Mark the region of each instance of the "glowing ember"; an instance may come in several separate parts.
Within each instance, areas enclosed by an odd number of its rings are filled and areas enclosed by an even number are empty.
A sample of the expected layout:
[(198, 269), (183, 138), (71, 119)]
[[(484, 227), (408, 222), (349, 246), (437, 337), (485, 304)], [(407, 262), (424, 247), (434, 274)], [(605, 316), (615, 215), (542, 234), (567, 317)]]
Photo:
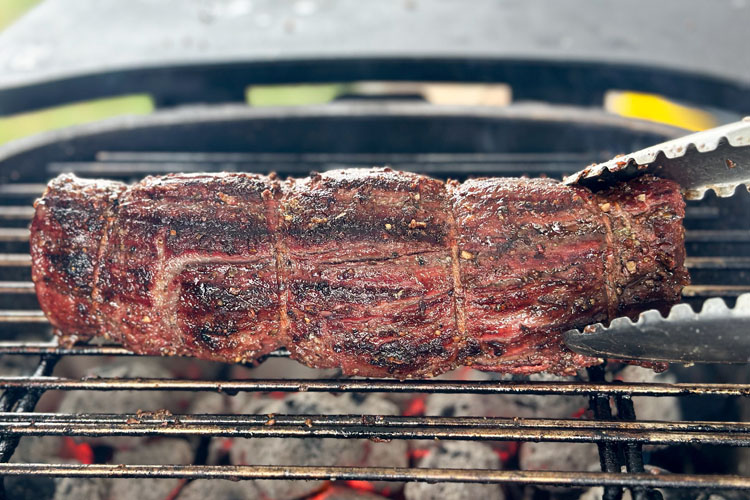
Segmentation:
[(414, 449), (409, 451), (409, 458), (413, 460), (419, 460), (423, 458), (428, 454), (430, 450), (428, 449)]
[(229, 452), (233, 444), (233, 439), (229, 438), (228, 439), (224, 439), (221, 443), (221, 450), (225, 452)]
[(418, 396), (413, 399), (403, 413), (404, 416), (419, 416), (424, 415), (425, 411), (425, 396)]
[(371, 482), (362, 480), (349, 480), (344, 482), (351, 488), (356, 489), (362, 491), (371, 492), (375, 492), (375, 487)]
[(94, 464), (94, 454), (93, 450), (89, 444), (84, 442), (80, 443), (76, 443), (71, 437), (65, 436), (62, 439), (62, 444), (60, 454), (61, 458), (72, 458), (83, 464)]
[(494, 450), (502, 462), (507, 462), (511, 459), (517, 454), (519, 447), (520, 443), (515, 441), (510, 441), (501, 444), (501, 448), (496, 449)]
[(583, 407), (581, 407), (572, 414), (571, 417), (577, 419), (583, 417), (586, 413), (588, 409), (589, 408)]

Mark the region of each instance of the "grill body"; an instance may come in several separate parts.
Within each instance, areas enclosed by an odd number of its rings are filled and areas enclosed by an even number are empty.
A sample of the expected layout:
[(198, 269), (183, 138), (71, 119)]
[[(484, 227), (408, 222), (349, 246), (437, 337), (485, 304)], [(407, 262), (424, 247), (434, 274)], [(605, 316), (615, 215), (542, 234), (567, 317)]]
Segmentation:
[[(107, 71), (78, 69), (67, 73), (40, 67), (37, 80), (0, 80), (0, 113), (9, 113), (61, 102), (65, 93), (71, 99), (123, 92), (148, 91), (160, 108), (150, 116), (121, 118), (40, 135), (0, 147), (0, 356), (41, 357), (39, 365), (26, 376), (0, 376), (0, 474), (66, 477), (394, 480), (503, 483), (509, 485), (605, 486), (605, 498), (619, 498), (628, 486), (636, 498), (657, 498), (654, 488), (750, 489), (750, 478), (734, 475), (729, 466), (710, 474), (687, 473), (654, 475), (645, 473), (643, 445), (691, 446), (690, 457), (716, 457), (715, 446), (723, 450), (750, 445), (750, 425), (741, 421), (740, 404), (750, 393), (744, 368), (675, 369), (682, 382), (674, 384), (608, 382), (601, 367), (572, 382), (430, 380), (412, 381), (317, 379), (156, 379), (120, 378), (72, 379), (52, 375), (58, 360), (76, 357), (136, 357), (116, 345), (60, 347), (50, 341), (49, 325), (39, 310), (30, 280), (27, 225), (33, 213), (31, 205), (49, 178), (62, 172), (132, 181), (150, 174), (209, 171), (250, 171), (297, 175), (338, 167), (384, 165), (441, 177), (546, 175), (558, 178), (590, 164), (684, 134), (680, 129), (611, 115), (596, 107), (606, 90), (620, 87), (661, 92), (721, 108), (748, 111), (750, 100), (744, 75), (714, 63), (696, 69), (677, 57), (677, 68), (667, 67), (668, 52), (647, 61), (647, 50), (635, 55), (644, 59), (604, 63), (604, 55), (591, 48), (570, 61), (560, 52), (539, 57), (539, 45), (518, 46), (518, 53), (488, 54), (481, 43), (459, 55), (435, 49), (429, 40), (410, 55), (396, 49), (376, 56), (363, 50), (355, 57), (332, 54), (321, 41), (318, 58), (304, 58), (292, 51), (274, 62), (253, 54), (196, 63), (159, 61)], [(175, 436), (369, 439), (376, 440), (413, 439), (577, 442), (598, 444), (602, 472), (522, 471), (311, 466), (89, 465), (7, 463), (23, 436)], [(272, 426), (267, 415), (171, 415), (89, 414), (35, 413), (35, 405), (45, 391), (138, 391), (285, 392), (450, 394), (588, 396), (593, 420), (339, 415), (274, 416)], [(516, 100), (545, 100), (496, 108), (434, 106), (421, 99), (345, 99), (322, 106), (297, 108), (252, 108), (236, 103), (245, 84), (356, 80), (363, 79), (510, 82)], [(709, 193), (703, 201), (689, 202), (686, 216), (688, 264), (694, 283), (685, 289), (683, 300), (697, 308), (706, 297), (721, 296), (731, 305), (738, 294), (750, 291), (750, 196), (744, 192), (724, 200)], [(681, 396), (692, 420), (649, 422), (637, 421), (632, 398)], [(30, 19), (37, 22), (59, 13), (59, 2), (49, 2)], [(718, 405), (731, 409), (720, 422), (703, 410)], [(333, 18), (349, 12), (335, 1)], [(565, 16), (569, 32), (575, 29), (575, 17)], [(702, 2), (689, 2), (705, 17)], [(270, 357), (287, 357), (287, 352), (274, 352)]]

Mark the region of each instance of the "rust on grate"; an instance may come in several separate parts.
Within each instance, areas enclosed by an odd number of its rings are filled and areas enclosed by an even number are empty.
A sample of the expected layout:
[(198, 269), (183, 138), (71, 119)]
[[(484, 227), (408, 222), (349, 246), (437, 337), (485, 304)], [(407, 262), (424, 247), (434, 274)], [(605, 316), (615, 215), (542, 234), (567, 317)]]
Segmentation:
[(310, 379), (267, 379), (231, 380), (227, 381), (143, 378), (110, 378), (100, 377), (76, 379), (57, 377), (16, 376), (12, 377), (0, 377), (0, 389), (71, 390), (88, 390), (107, 391), (130, 390), (179, 391), (211, 391), (232, 394), (251, 391), (270, 392), (383, 392), (406, 393), (466, 393), (479, 394), (588, 395), (594, 394), (644, 396), (696, 396), (703, 395), (726, 396), (750, 396), (750, 385), (745, 384), (649, 383), (602, 383), (551, 381), (546, 382), (504, 381), (411, 380), (365, 379), (342, 380)]
[(0, 475), (29, 475), (59, 477), (155, 478), (222, 479), (237, 480), (260, 479), (404, 481), (448, 482), (471, 483), (496, 483), (559, 486), (603, 486), (667, 488), (750, 489), (750, 478), (733, 475), (653, 474), (629, 474), (594, 472), (545, 471), (510, 471), (475, 469), (388, 468), (384, 467), (275, 466), (249, 465), (210, 466), (190, 465), (103, 465), (99, 464), (83, 465), (53, 464), (4, 464), (0, 465)]
[(155, 416), (104, 414), (85, 414), (75, 415), (32, 413), (0, 413), (0, 434), (45, 436), (45, 435), (98, 437), (105, 436), (214, 436), (256, 438), (260, 437), (366, 439), (425, 439), (530, 441), (631, 443), (677, 445), (686, 443), (739, 446), (750, 446), (750, 424), (738, 422), (674, 422), (598, 421), (594, 420), (480, 417), (411, 417), (355, 415), (273, 415), (273, 426), (266, 415), (181, 415)]

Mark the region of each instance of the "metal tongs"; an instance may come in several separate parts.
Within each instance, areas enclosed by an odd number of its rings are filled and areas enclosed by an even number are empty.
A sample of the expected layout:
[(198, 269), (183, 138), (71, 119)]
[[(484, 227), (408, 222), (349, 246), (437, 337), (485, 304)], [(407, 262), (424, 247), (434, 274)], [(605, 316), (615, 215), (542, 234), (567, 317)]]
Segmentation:
[[(579, 330), (565, 332), (564, 341), (571, 350), (587, 356), (644, 361), (687, 363), (750, 363), (750, 293), (738, 297), (735, 307), (731, 310), (721, 298), (710, 298), (705, 301), (701, 311), (696, 313), (688, 304), (677, 304), (665, 318), (656, 310), (645, 311), (636, 322), (626, 317), (613, 319), (608, 326), (598, 323)], [(690, 135), (660, 144), (592, 166), (564, 179), (565, 184), (578, 184), (594, 188), (648, 173), (673, 180), (682, 186), (684, 197), (689, 200), (701, 200), (707, 190), (713, 190), (720, 197), (731, 197), (738, 186), (744, 185), (750, 190), (750, 116), (741, 121)]]

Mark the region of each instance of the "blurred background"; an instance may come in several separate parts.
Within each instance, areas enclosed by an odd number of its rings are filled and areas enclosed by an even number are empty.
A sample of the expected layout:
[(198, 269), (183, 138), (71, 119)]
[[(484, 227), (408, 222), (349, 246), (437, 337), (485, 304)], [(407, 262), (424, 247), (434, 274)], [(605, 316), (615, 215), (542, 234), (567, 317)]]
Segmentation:
[[(413, 85), (407, 88), (403, 85), (382, 83), (375, 85), (343, 83), (312, 85), (281, 85), (248, 87), (246, 94), (247, 103), (254, 106), (288, 106), (326, 103), (343, 95), (381, 93), (392, 93), (403, 91), (422, 94), (428, 101), (436, 104), (507, 105), (511, 99), (508, 87), (494, 85), (445, 85), (435, 84)], [(128, 95), (58, 106), (43, 110), (0, 117), (0, 144), (39, 132), (98, 120), (119, 115), (151, 113), (154, 109), (153, 100), (147, 95)], [(729, 122), (736, 117), (713, 110), (686, 105), (656, 94), (622, 91), (608, 93), (603, 104), (606, 110), (622, 116), (643, 119), (675, 126), (694, 131), (713, 127), (722, 122)], [(0, 31), (6, 29), (41, 0), (3, 0), (0, 9)]]

